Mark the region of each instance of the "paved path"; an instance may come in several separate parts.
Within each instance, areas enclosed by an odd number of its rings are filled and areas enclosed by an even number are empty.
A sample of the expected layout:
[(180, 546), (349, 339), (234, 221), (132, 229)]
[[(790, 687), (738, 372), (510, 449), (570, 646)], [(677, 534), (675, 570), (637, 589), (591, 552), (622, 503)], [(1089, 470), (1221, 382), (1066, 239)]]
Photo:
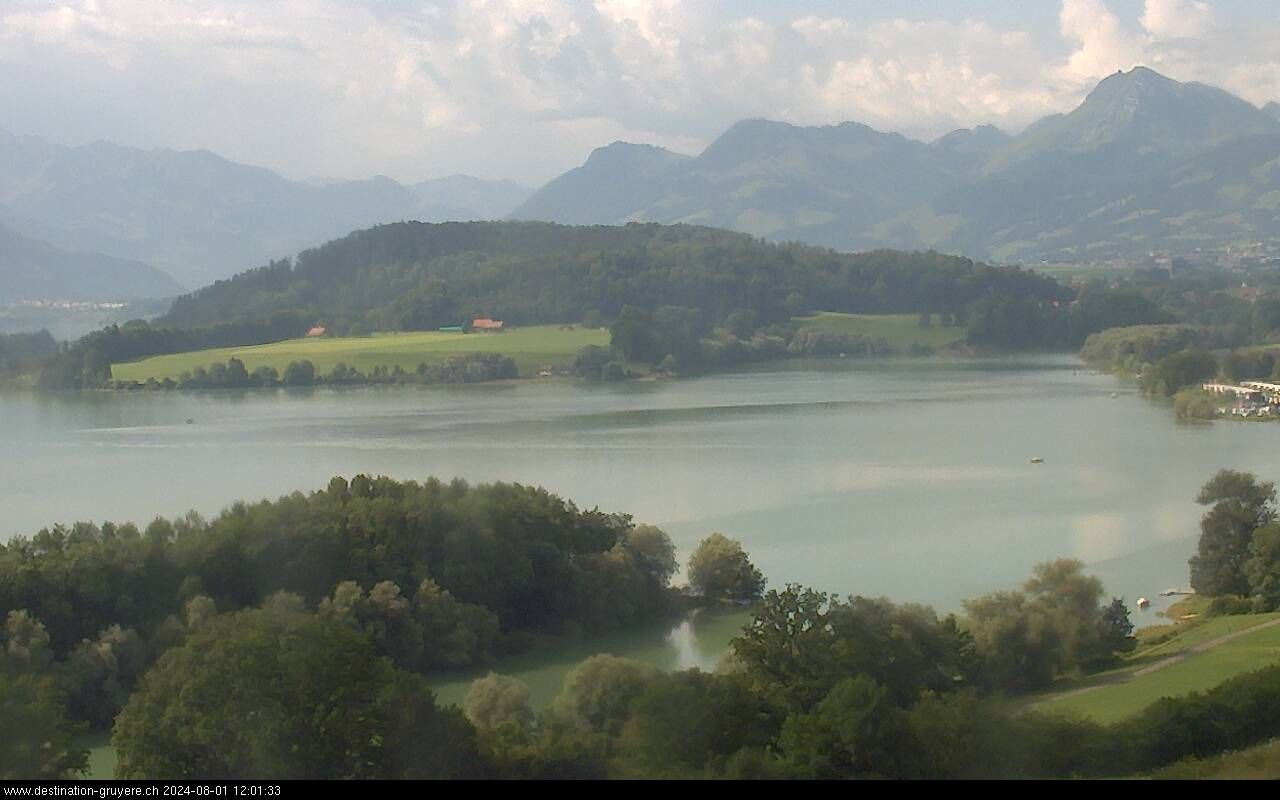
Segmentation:
[(1192, 655), (1204, 652), (1231, 641), (1280, 624), (1280, 617), (1247, 628), (1220, 636), (1192, 647), (1137, 670), (1130, 672), (1116, 674), (1096, 684), (1067, 691), (1050, 697), (1036, 704), (1040, 705), (1065, 699), (1100, 689), (1107, 686), (1128, 682), (1133, 679), (1146, 676), (1180, 662)]

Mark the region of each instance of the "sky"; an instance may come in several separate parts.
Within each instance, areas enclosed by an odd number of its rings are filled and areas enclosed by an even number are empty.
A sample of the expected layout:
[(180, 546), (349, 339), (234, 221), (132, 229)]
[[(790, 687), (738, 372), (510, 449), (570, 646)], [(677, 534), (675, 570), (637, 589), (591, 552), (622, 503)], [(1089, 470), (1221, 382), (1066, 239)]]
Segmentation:
[(265, 166), (294, 178), (387, 175), (406, 182), (459, 173), (536, 185), (582, 162), (593, 148), (622, 139), (696, 154), (737, 119), (765, 117), (801, 124), (830, 124), (850, 120), (924, 139), (976, 124), (995, 124), (1013, 133), (1046, 113), (1070, 111), (1101, 77), (1142, 63), (1175, 78), (1219, 85), (1259, 105), (1280, 98), (1280, 0), (736, 0), (144, 0), (0, 0), (0, 128), (72, 145), (103, 139), (131, 146), (208, 149), (237, 161)]

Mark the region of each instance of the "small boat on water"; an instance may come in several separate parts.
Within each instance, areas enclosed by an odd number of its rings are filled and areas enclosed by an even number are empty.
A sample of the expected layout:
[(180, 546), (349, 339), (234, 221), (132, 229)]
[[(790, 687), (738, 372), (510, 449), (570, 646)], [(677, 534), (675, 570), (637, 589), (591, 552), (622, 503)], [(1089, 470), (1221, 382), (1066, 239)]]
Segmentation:
[(1031, 458), (1030, 461), (1033, 464), (1040, 464), (1044, 462), (1044, 458), (1037, 456)]

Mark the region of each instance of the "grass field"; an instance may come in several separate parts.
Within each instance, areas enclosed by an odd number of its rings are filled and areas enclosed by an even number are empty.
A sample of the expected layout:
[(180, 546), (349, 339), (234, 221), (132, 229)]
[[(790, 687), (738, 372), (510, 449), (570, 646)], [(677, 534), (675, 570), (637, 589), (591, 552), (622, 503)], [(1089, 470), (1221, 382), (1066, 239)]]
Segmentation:
[(820, 312), (812, 315), (794, 318), (794, 322), (801, 328), (845, 334), (858, 334), (869, 337), (887, 339), (891, 351), (907, 353), (913, 342), (933, 348), (941, 348), (961, 340), (966, 336), (965, 327), (942, 327), (936, 314), (932, 328), (922, 328), (919, 324), (919, 315), (905, 314), (866, 315), (829, 312)]
[(1274, 740), (1256, 746), (1210, 758), (1200, 759), (1191, 758), (1156, 771), (1150, 777), (1163, 780), (1214, 779), (1280, 779), (1280, 740)]
[(367, 374), (375, 366), (400, 367), (411, 372), (421, 363), (437, 363), (450, 357), (472, 353), (500, 353), (514, 359), (521, 377), (532, 377), (545, 365), (562, 366), (570, 363), (578, 350), (588, 345), (608, 346), (610, 336), (607, 330), (576, 327), (563, 331), (557, 324), (514, 329), (499, 334), (426, 332), (380, 334), (368, 337), (298, 339), (253, 346), (211, 349), (152, 357), (138, 361), (112, 364), (112, 375), (117, 380), (145, 382), (149, 378), (177, 378), (181, 373), (235, 357), (243, 361), (250, 372), (260, 366), (271, 366), (281, 373), (293, 361), (310, 360), (319, 374), (327, 373), (340, 362)]
[[(1055, 685), (1053, 691), (1032, 699), (1035, 710), (1087, 717), (1102, 723), (1111, 723), (1131, 716), (1162, 697), (1174, 697), (1209, 689), (1237, 675), (1280, 662), (1280, 626), (1271, 627), (1221, 644), (1203, 652), (1189, 654), (1182, 660), (1143, 676), (1131, 677), (1134, 672), (1215, 639), (1280, 617), (1275, 613), (1211, 618), (1202, 623), (1188, 626), (1187, 631), (1147, 647), (1142, 647), (1120, 668), (1079, 681)], [(1071, 696), (1057, 697), (1061, 692), (1097, 687)]]

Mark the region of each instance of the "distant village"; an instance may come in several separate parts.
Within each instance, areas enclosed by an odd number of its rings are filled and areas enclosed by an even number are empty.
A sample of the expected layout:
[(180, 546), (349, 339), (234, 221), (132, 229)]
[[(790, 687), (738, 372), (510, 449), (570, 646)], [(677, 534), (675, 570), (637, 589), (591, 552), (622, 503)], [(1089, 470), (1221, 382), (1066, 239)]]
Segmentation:
[(1257, 381), (1243, 381), (1238, 384), (1208, 383), (1202, 385), (1202, 389), (1231, 401), (1229, 405), (1220, 406), (1218, 410), (1221, 414), (1249, 418), (1280, 418), (1280, 383)]

